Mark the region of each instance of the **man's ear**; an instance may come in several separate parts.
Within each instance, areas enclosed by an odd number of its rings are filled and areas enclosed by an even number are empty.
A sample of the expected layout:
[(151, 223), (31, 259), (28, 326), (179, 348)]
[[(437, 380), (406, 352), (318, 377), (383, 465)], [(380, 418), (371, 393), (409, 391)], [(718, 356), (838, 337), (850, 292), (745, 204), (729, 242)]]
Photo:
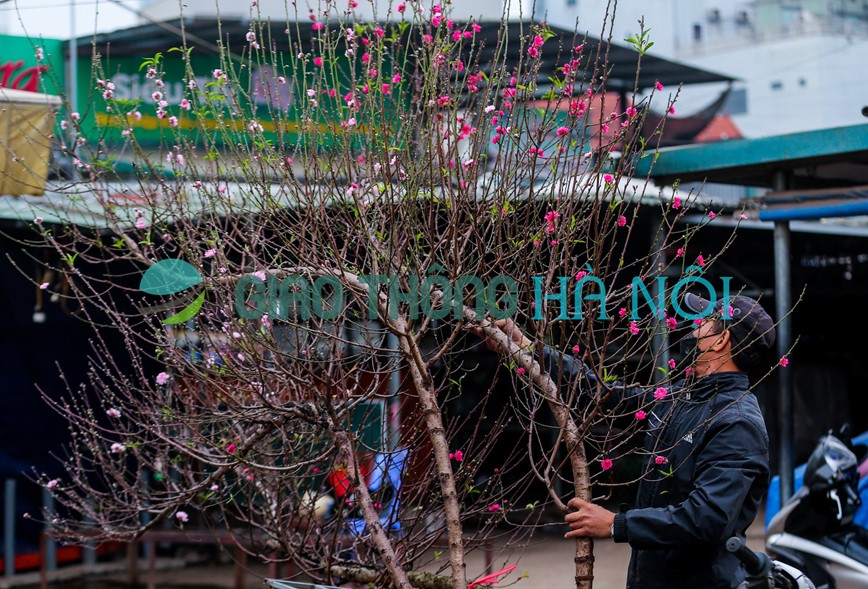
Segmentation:
[(711, 347), (717, 351), (721, 351), (727, 348), (727, 346), (731, 346), (731, 338), (730, 333), (728, 329), (724, 329), (718, 336), (714, 342)]

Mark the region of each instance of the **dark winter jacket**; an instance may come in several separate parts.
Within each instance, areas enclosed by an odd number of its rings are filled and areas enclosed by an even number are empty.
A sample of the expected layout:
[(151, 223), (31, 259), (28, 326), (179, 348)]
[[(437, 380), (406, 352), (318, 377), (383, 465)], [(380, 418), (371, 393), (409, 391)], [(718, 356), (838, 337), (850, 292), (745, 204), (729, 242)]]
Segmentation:
[[(651, 405), (646, 421), (645, 458), (635, 507), (615, 515), (615, 542), (629, 542), (633, 550), (628, 577), (627, 589), (734, 588), (745, 578), (739, 561), (724, 548), (725, 541), (733, 535), (743, 537), (756, 515), (769, 484), (768, 437), (756, 397), (748, 392), (749, 382), (746, 373), (724, 372), (705, 376), (692, 382), (688, 393), (683, 381), (674, 384), (663, 399), (654, 399), (655, 388), (619, 388), (614, 390), (619, 409)], [(593, 373), (579, 361), (569, 356), (548, 352), (547, 364), (555, 376), (563, 357), (561, 387), (578, 377), (589, 382), (580, 385), (597, 386)]]

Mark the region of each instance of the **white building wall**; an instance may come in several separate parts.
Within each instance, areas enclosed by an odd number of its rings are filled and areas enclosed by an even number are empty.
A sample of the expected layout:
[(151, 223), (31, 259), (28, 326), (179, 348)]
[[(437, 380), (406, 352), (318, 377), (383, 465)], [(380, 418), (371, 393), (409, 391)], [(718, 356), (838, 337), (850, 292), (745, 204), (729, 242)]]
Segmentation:
[[(642, 16), (655, 44), (649, 53), (735, 77), (734, 89), (746, 91), (747, 112), (733, 114), (733, 120), (745, 137), (755, 137), (865, 123), (861, 110), (868, 105), (868, 19), (861, 13), (835, 21), (829, 20), (828, 2), (824, 0), (781, 1), (775, 0), (619, 0), (612, 38), (618, 43), (638, 30), (637, 22)], [(536, 0), (537, 14), (545, 14), (550, 24), (572, 29), (578, 17), (579, 30), (599, 35), (607, 4), (606, 0), (541, 0)], [(721, 84), (684, 87), (676, 105), (677, 115), (688, 114), (713, 101), (727, 85)]]
[[(251, 7), (251, 0), (183, 0), (183, 9), (179, 9), (179, 0), (154, 0), (144, 9), (149, 17), (156, 20), (168, 20), (177, 19), (182, 12), (185, 17), (194, 18), (213, 18), (219, 13), (222, 18), (233, 19), (257, 18), (281, 21), (305, 18), (312, 12), (322, 14), (323, 6), (331, 5), (333, 17), (341, 13), (346, 5), (345, 0), (338, 0), (326, 3), (313, 0), (299, 0), (294, 3), (290, 0), (258, 0), (256, 7)], [(472, 18), (479, 20), (500, 21), (504, 10), (504, 5), (512, 5), (516, 13), (520, 9), (521, 1), (509, 2), (502, 0), (455, 0), (452, 4), (451, 15), (454, 20), (468, 20)], [(383, 21), (387, 19), (390, 12), (395, 16), (395, 9), (401, 0), (358, 0), (358, 7), (352, 11), (358, 20), (372, 20)], [(436, 2), (427, 1), (422, 4), (429, 7)], [(411, 3), (405, 1), (408, 7)]]
[(743, 78), (747, 93), (747, 114), (733, 116), (733, 120), (746, 137), (754, 137), (864, 123), (868, 121), (861, 113), (862, 107), (868, 105), (868, 68), (865, 61), (868, 39), (858, 42), (835, 36), (817, 35), (808, 37), (782, 39), (752, 47), (744, 47), (727, 51), (724, 55), (709, 53), (689, 61), (696, 66), (712, 68)]
[(54, 0), (47, 2), (32, 0), (19, 0), (0, 3), (0, 33), (35, 38), (69, 39), (73, 35), (79, 37), (90, 35), (96, 32), (102, 32), (126, 28), (137, 25), (138, 20), (133, 11), (139, 9), (141, 0), (125, 0), (118, 4), (105, 0), (98, 2), (87, 0)]

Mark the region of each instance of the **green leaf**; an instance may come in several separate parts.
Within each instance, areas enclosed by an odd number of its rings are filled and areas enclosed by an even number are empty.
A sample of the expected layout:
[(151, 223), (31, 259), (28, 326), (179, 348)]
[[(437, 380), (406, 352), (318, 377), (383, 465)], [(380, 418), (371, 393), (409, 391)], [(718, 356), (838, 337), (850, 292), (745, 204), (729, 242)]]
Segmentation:
[(162, 323), (172, 325), (186, 322), (187, 321), (196, 315), (201, 308), (203, 304), (205, 296), (205, 290), (203, 290), (197, 298), (192, 303), (176, 314), (162, 321)]
[(139, 71), (147, 67), (152, 67), (156, 68), (162, 58), (162, 53), (157, 52), (154, 57), (150, 58), (143, 59), (143, 60), (139, 68)]

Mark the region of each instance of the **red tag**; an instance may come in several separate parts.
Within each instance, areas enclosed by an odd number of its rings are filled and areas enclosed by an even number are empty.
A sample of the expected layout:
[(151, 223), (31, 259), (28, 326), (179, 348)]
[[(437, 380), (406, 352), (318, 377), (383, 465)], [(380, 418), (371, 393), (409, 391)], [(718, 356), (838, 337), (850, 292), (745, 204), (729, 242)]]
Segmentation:
[(481, 585), (492, 585), (499, 582), (499, 577), (508, 573), (515, 569), (517, 565), (513, 564), (499, 571), (481, 578), (469, 584), (467, 589), (472, 589), (476, 586)]

